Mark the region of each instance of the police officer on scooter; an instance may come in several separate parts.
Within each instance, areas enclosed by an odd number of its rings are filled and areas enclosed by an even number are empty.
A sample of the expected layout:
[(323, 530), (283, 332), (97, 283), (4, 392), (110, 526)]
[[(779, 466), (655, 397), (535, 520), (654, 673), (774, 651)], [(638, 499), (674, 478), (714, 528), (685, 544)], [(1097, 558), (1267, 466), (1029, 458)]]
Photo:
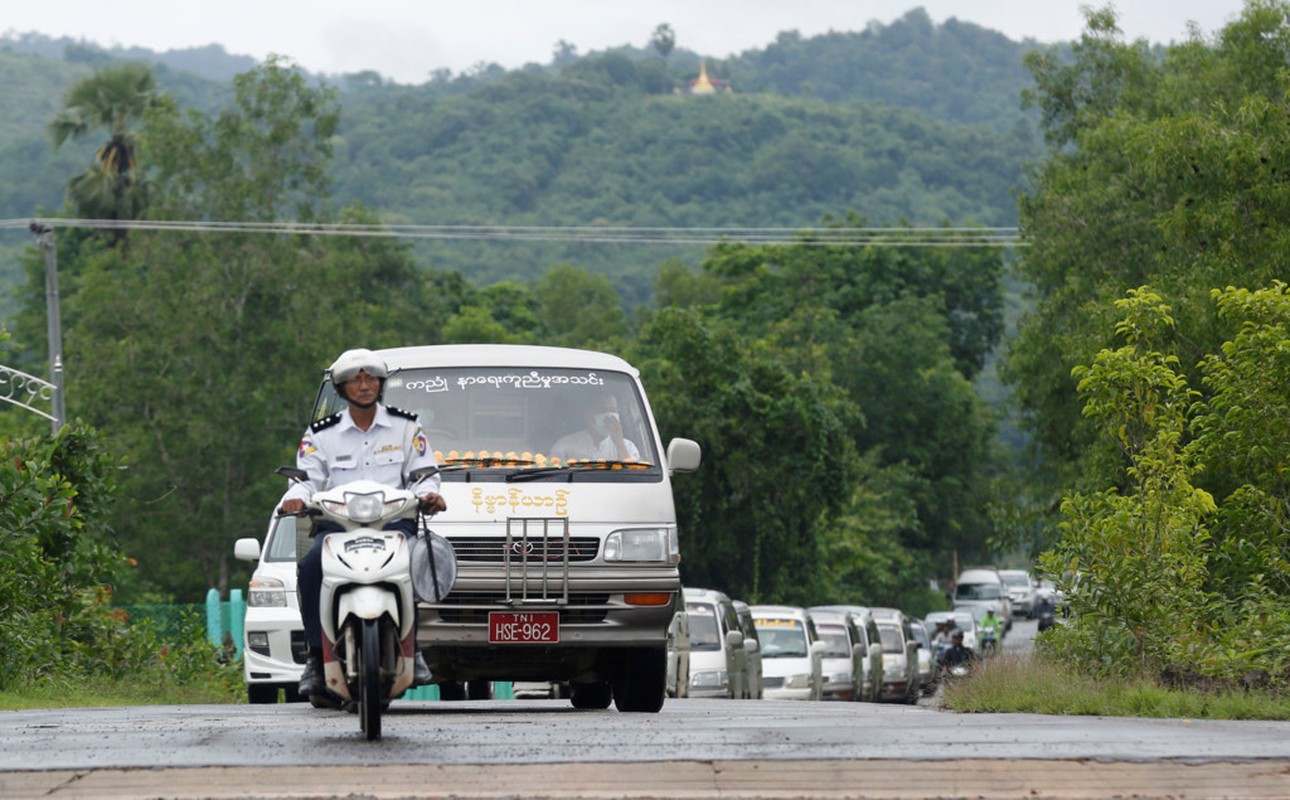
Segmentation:
[[(338, 395), (349, 405), (339, 413), (312, 423), (303, 435), (297, 454), (297, 467), (308, 474), (308, 481), (291, 484), (278, 509), (281, 514), (300, 514), (313, 493), (364, 478), (415, 492), (419, 497), (422, 510), (432, 514), (447, 509), (439, 493), (440, 481), (438, 474), (409, 483), (409, 476), (420, 469), (437, 466), (435, 456), (417, 416), (381, 403), (387, 371), (385, 363), (369, 349), (352, 349), (342, 354), (329, 368), (329, 377)], [(297, 566), (299, 603), (309, 652), (298, 690), (302, 696), (313, 698), (324, 694), (319, 596), (322, 583), (321, 545), (327, 534), (339, 529), (319, 526), (310, 551), (300, 558)], [(432, 676), (419, 650), (415, 660), (414, 685), (428, 683)], [(398, 520), (387, 527), (403, 529), (410, 537), (416, 533), (415, 520)]]

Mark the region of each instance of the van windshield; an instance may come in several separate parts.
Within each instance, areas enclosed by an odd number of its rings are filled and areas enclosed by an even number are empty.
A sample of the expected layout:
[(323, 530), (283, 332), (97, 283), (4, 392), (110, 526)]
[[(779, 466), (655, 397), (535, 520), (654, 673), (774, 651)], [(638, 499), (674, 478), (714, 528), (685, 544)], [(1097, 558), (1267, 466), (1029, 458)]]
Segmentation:
[(878, 628), (882, 644), (882, 650), (886, 653), (905, 653), (905, 643), (902, 630), (899, 626), (879, 623)]
[(706, 603), (687, 603), (687, 614), (689, 618), (690, 644), (691, 650), (700, 651), (716, 651), (721, 649), (721, 641), (718, 623), (714, 606)]
[(800, 620), (790, 619), (754, 619), (763, 658), (776, 658), (805, 657), (808, 653), (808, 646), (805, 629)]
[[(418, 415), (442, 468), (444, 481), (468, 481), (477, 470), (501, 470), (513, 476), (527, 470), (528, 478), (568, 480), (575, 472), (580, 480), (660, 480), (661, 474), (654, 432), (635, 381), (627, 374), (556, 368), (457, 367), (395, 370), (385, 382), (384, 403)], [(343, 410), (344, 404), (328, 381), (323, 383), (314, 411), (315, 420)]]
[(817, 632), (821, 641), (825, 642), (826, 648), (822, 657), (831, 658), (849, 658), (851, 654), (851, 643), (845, 628), (840, 625), (817, 624)]
[(955, 600), (996, 600), (1001, 598), (1000, 585), (991, 583), (977, 583), (975, 584), (959, 584), (955, 591)]

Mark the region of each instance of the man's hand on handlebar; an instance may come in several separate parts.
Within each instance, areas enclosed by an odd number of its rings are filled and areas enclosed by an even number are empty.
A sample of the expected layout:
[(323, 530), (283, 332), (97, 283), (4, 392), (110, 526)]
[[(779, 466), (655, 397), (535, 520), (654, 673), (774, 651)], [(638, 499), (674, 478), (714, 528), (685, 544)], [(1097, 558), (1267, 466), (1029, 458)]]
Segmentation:
[(418, 506), (420, 511), (427, 514), (432, 514), (447, 510), (446, 503), (442, 496), (434, 492), (430, 492), (418, 498)]
[(296, 498), (291, 498), (283, 501), (279, 509), (279, 514), (284, 516), (289, 515), (302, 515), (305, 510), (305, 504), (303, 500)]

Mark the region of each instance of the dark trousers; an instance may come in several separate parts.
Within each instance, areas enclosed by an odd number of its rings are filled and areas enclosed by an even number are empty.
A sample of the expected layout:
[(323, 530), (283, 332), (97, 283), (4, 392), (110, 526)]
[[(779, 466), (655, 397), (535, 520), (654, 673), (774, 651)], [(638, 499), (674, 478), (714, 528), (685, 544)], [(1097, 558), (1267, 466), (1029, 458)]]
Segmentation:
[[(322, 580), (321, 548), (326, 535), (344, 530), (338, 524), (331, 522), (320, 522), (310, 550), (298, 560), (297, 569), (298, 599), (307, 644), (312, 654), (321, 656), (322, 651), (322, 629), (320, 617), (320, 595)], [(396, 520), (384, 526), (386, 530), (401, 530), (408, 538), (416, 535), (416, 520)]]

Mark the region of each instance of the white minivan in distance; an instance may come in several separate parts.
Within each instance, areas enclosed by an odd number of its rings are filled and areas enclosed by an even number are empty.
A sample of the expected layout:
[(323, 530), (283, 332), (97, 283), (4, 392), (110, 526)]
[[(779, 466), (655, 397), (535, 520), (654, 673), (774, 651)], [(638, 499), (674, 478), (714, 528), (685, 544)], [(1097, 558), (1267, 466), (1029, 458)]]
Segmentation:
[(258, 539), (251, 537), (238, 539), (233, 548), (237, 559), (256, 563), (248, 588), (244, 630), (243, 672), (249, 703), (276, 703), (281, 692), (288, 702), (304, 700), (296, 691), (306, 657), (306, 646), (296, 590), (297, 553), (309, 547), (307, 526), (302, 524), (298, 534), (297, 517), (279, 517), (275, 514), (270, 519), (263, 546)]
[(866, 651), (860, 640), (860, 635), (851, 616), (842, 612), (810, 608), (809, 611), (818, 635), (825, 646), (822, 656), (822, 700), (858, 700), (859, 691), (864, 681), (863, 659)]
[(910, 703), (915, 703), (921, 693), (921, 683), (918, 673), (918, 645), (911, 628), (909, 619), (902, 611), (892, 608), (875, 608), (871, 610), (882, 640), (884, 676), (880, 695), (882, 700)]
[[(663, 443), (637, 368), (612, 354), (558, 347), (466, 344), (377, 349), (389, 372), (382, 391), (385, 404), (418, 416), (439, 466), (447, 509), (428, 520), (429, 529), (451, 542), (457, 558), (456, 582), (442, 601), (418, 604), (417, 644), (439, 683), (510, 681), (569, 683), (571, 703), (578, 708), (606, 708), (612, 703), (621, 711), (658, 712), (666, 696), (668, 631), (681, 604), (680, 540), (671, 482), (675, 474), (697, 470), (701, 456), (697, 442), (679, 437)], [(310, 419), (321, 420), (342, 410), (345, 404), (324, 374)]]
[(961, 571), (955, 583), (953, 599), (953, 608), (957, 610), (962, 609), (970, 611), (979, 623), (988, 609), (992, 609), (1002, 622), (1001, 638), (1012, 626), (1012, 604), (1007, 588), (998, 570), (992, 567), (975, 567)]
[(732, 600), (743, 636), (743, 645), (745, 656), (743, 668), (746, 691), (745, 697), (749, 699), (763, 699), (763, 670), (760, 644), (750, 606), (741, 600)]
[(699, 698), (736, 698), (746, 696), (743, 677), (743, 636), (734, 606), (730, 598), (722, 592), (694, 587), (684, 587), (685, 609), (689, 623), (690, 674), (688, 696)]
[(780, 699), (793, 700), (820, 700), (822, 696), (822, 657), (825, 647), (816, 633), (813, 621), (805, 609), (793, 606), (775, 605), (752, 605), (750, 608), (761, 648), (763, 673), (763, 697), (768, 700)]

